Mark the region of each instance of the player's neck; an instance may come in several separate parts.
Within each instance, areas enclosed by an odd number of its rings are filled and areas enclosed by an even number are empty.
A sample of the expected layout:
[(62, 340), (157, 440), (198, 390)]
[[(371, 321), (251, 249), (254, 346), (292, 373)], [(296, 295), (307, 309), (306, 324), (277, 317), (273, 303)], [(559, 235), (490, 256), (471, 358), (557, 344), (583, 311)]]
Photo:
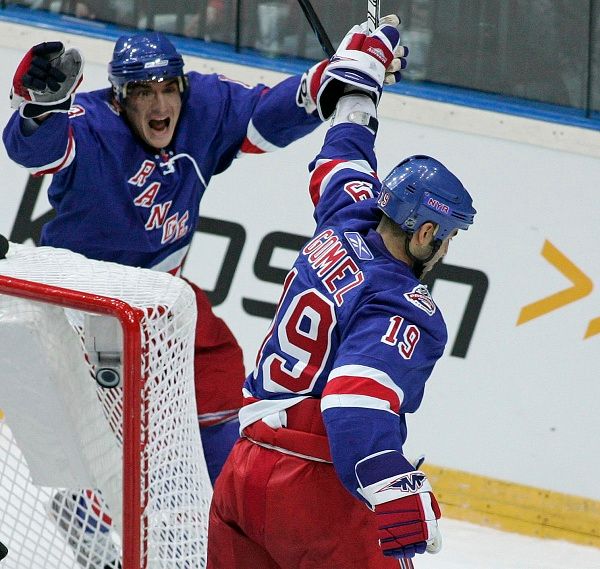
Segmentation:
[(380, 235), (386, 248), (393, 257), (411, 266), (413, 265), (413, 260), (406, 254), (404, 242), (394, 233), (388, 230), (380, 225), (377, 229), (377, 231)]

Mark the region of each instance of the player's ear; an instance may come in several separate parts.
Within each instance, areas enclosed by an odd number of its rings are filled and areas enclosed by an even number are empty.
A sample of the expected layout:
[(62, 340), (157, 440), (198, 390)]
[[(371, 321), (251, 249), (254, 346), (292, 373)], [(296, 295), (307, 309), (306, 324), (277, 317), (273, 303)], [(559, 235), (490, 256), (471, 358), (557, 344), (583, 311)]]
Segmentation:
[(435, 237), (437, 230), (437, 225), (431, 222), (424, 222), (419, 228), (413, 235), (417, 245), (421, 246), (425, 246), (430, 245), (433, 241)]

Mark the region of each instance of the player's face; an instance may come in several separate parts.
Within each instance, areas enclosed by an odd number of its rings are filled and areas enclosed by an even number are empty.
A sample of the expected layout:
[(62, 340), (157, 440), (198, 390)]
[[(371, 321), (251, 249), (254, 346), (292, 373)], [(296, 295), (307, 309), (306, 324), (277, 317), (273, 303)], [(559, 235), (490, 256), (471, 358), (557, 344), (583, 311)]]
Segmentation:
[(182, 104), (178, 81), (173, 79), (161, 82), (151, 81), (134, 84), (130, 89), (127, 95), (124, 107), (127, 117), (132, 127), (144, 142), (153, 148), (160, 149), (169, 145), (173, 137), (180, 114)]
[(447, 253), (451, 240), (457, 235), (458, 231), (455, 229), (442, 243), (437, 251), (430, 261), (424, 264), (423, 272), (421, 277), (430, 271)]

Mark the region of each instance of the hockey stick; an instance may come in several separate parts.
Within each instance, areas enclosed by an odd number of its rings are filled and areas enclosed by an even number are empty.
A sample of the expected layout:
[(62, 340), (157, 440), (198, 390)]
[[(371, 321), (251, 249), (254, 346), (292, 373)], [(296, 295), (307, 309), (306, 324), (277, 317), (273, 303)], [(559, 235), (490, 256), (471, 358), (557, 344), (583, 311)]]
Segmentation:
[(310, 0), (298, 0), (299, 3), (308, 21), (320, 44), (327, 58), (330, 58), (334, 55), (335, 51), (326, 31), (323, 26), (312, 5)]
[(380, 15), (380, 0), (367, 0), (368, 4), (367, 9), (367, 28), (369, 34), (373, 33), (379, 25)]

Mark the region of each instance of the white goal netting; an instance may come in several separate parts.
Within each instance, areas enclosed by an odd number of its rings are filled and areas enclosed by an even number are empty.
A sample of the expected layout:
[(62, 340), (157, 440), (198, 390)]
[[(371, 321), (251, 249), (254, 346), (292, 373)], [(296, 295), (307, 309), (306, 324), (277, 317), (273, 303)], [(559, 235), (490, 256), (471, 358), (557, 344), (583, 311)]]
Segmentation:
[[(2, 569), (195, 569), (204, 568), (211, 487), (204, 460), (197, 421), (193, 379), (193, 358), (196, 311), (194, 293), (185, 281), (163, 273), (90, 260), (65, 250), (11, 244), (7, 258), (0, 261), (0, 541), (10, 549)], [(102, 366), (110, 380), (121, 379), (116, 387), (100, 387), (95, 378)]]

